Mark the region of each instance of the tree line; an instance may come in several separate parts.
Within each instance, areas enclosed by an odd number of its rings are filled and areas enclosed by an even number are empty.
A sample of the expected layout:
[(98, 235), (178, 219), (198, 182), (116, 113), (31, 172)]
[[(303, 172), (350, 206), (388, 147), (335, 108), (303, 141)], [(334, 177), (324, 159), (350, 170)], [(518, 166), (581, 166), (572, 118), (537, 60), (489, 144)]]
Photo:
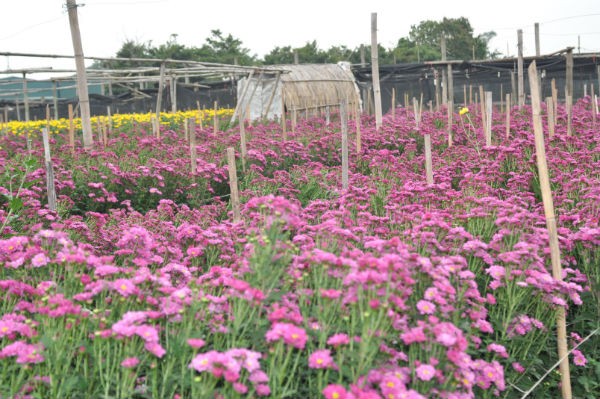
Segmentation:
[[(154, 46), (152, 42), (141, 42), (126, 40), (115, 56), (121, 58), (146, 58), (191, 60), (226, 64), (257, 65), (293, 64), (296, 56), (300, 63), (334, 63), (344, 60), (354, 64), (361, 63), (361, 47), (350, 49), (346, 45), (333, 46), (328, 49), (320, 49), (316, 40), (306, 42), (305, 46), (294, 48), (292, 46), (276, 47), (262, 58), (252, 55), (250, 49), (244, 47), (242, 40), (215, 29), (200, 47), (188, 47), (177, 42), (177, 35), (173, 33), (165, 43)], [(475, 35), (468, 19), (464, 17), (458, 18), (444, 18), (440, 21), (427, 20), (411, 26), (408, 37), (401, 37), (394, 48), (386, 48), (379, 44), (379, 63), (383, 65), (388, 64), (421, 62), (441, 59), (440, 40), (443, 35), (446, 39), (447, 58), (468, 60), (475, 59), (496, 59), (500, 53), (489, 48), (489, 42), (496, 34), (492, 31)], [(141, 63), (120, 61), (109, 65), (113, 68), (123, 68), (141, 66)], [(370, 46), (366, 45), (363, 50), (368, 62), (370, 58)]]

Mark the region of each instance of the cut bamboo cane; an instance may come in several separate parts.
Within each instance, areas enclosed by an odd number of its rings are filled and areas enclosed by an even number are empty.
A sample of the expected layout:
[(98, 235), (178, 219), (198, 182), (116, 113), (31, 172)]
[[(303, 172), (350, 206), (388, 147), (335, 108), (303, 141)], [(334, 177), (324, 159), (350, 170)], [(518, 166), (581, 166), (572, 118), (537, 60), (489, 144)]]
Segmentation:
[(240, 119), (239, 120), (240, 142), (240, 148), (242, 164), (242, 169), (244, 173), (246, 170), (247, 146), (246, 140), (245, 123), (245, 115), (241, 115)]
[(342, 139), (341, 137), (342, 155), (342, 186), (343, 190), (347, 190), (349, 184), (348, 145), (348, 137), (347, 114), (347, 103), (343, 100), (340, 104), (340, 113), (341, 131)]
[(56, 211), (56, 191), (55, 187), (54, 178), (53, 168), (50, 151), (49, 138), (49, 132), (48, 128), (42, 128), (43, 143), (44, 149), (44, 153), (46, 172), (47, 191), (48, 201), (48, 207), (50, 211)]
[(187, 122), (189, 133), (190, 158), (191, 173), (196, 175), (197, 167), (197, 161), (196, 138), (196, 123), (195, 118), (188, 118)]
[(362, 148), (361, 127), (361, 122), (359, 105), (357, 103), (355, 115), (356, 135), (356, 153), (360, 155)]
[(434, 182), (433, 179), (432, 160), (432, 156), (431, 139), (430, 134), (425, 134), (424, 137), (425, 159), (426, 174), (426, 178), (427, 184), (431, 186)]
[(241, 218), (240, 209), (240, 202), (238, 189), (237, 170), (236, 172), (235, 153), (234, 148), (228, 146), (227, 151), (227, 157), (229, 177), (230, 191), (230, 201), (232, 205), (233, 217), (233, 222), (236, 223), (240, 222)]
[(507, 103), (506, 112), (506, 119), (505, 123), (506, 135), (507, 140), (510, 136), (510, 116), (512, 106), (511, 105), (511, 94), (507, 92), (506, 97), (506, 105)]
[(554, 107), (552, 97), (547, 97), (546, 100), (547, 115), (548, 133), (549, 138), (552, 139), (555, 133), (554, 114)]
[(492, 91), (485, 91), (485, 110), (486, 108), (485, 117), (485, 123), (486, 143), (487, 147), (492, 145), (492, 112), (493, 108)]
[(567, 136), (572, 136), (572, 98), (571, 94), (566, 96), (567, 126)]
[(453, 129), (452, 131), (453, 125), (453, 101), (449, 100), (448, 102), (447, 113), (447, 127), (448, 143), (448, 147), (452, 147), (453, 143)]
[[(562, 271), (556, 221), (549, 175), (546, 158), (542, 125), (540, 101), (536, 65), (534, 60), (528, 69), (531, 96), (532, 100), (532, 111), (535, 140), (537, 166), (541, 189), (549, 241), (553, 277), (558, 281), (562, 281)], [(557, 317), (557, 333), (558, 357), (562, 360), (560, 364), (561, 382), (562, 399), (571, 399), (572, 397), (568, 353), (566, 329), (565, 310), (563, 306), (558, 306), (556, 311)]]

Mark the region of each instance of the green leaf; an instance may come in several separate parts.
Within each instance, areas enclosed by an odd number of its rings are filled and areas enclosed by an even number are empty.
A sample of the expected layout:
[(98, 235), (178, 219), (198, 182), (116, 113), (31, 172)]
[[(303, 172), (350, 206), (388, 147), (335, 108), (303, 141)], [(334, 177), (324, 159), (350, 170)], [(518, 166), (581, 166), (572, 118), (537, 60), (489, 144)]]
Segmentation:
[(23, 208), (24, 204), (22, 199), (18, 197), (14, 197), (10, 199), (9, 204), (9, 209), (13, 212), (15, 213), (19, 211)]

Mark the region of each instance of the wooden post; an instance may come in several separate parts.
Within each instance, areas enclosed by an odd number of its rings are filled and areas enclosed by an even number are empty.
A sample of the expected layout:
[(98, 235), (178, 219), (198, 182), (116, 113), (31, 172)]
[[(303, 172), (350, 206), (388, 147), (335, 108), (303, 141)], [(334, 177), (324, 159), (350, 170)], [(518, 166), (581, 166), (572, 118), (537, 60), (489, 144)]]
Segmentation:
[(112, 136), (113, 128), (112, 115), (110, 106), (107, 106), (107, 134), (110, 136)]
[(501, 82), (500, 87), (500, 113), (503, 113), (504, 111), (504, 94), (503, 85)]
[(50, 211), (56, 211), (56, 191), (54, 181), (54, 177), (52, 161), (50, 153), (49, 137), (49, 133), (48, 128), (42, 128), (43, 143), (44, 149), (44, 154), (46, 170), (47, 191), (48, 199), (48, 207)]
[(506, 131), (506, 138), (508, 139), (510, 135), (510, 124), (511, 104), (511, 94), (507, 92), (506, 97), (506, 105), (507, 103), (506, 110), (506, 121), (505, 125)]
[(246, 170), (247, 146), (246, 140), (245, 125), (245, 119), (243, 114), (242, 114), (239, 121), (240, 143), (240, 148), (242, 164), (242, 169), (244, 173)]
[(54, 119), (57, 120), (59, 119), (58, 105), (57, 88), (57, 81), (53, 79), (52, 81), (53, 85), (53, 101), (54, 115)]
[(391, 102), (391, 111), (392, 119), (396, 118), (395, 117), (396, 99), (396, 94), (395, 87), (392, 87)]
[(361, 122), (359, 104), (357, 104), (356, 107), (355, 117), (356, 133), (356, 154), (360, 154), (362, 150), (361, 128)]
[(381, 97), (379, 75), (378, 47), (377, 34), (377, 13), (371, 13), (371, 47), (372, 69), (372, 73), (373, 89), (375, 108), (376, 130), (380, 130), (382, 123), (382, 112)]
[(572, 136), (572, 96), (567, 94), (566, 98), (567, 118), (567, 136)]
[(160, 125), (156, 116), (152, 116), (151, 119), (151, 123), (153, 135), (156, 138), (160, 138)]
[[(552, 273), (555, 280), (559, 281), (563, 281), (562, 272), (561, 259), (558, 238), (556, 221), (545, 150), (541, 115), (541, 111), (536, 65), (534, 60), (528, 70), (532, 104), (533, 125), (534, 129), (537, 167), (539, 176), (549, 241), (552, 269)], [(565, 308), (561, 306), (555, 308), (556, 313), (558, 356), (562, 361), (560, 362), (561, 388), (563, 399), (570, 399), (572, 398), (567, 339), (565, 316)]]
[(464, 84), (463, 87), (463, 107), (467, 107), (467, 95), (466, 84)]
[[(446, 70), (447, 69), (442, 67), (442, 104), (446, 106), (448, 99), (448, 80)], [(442, 61), (446, 61), (446, 40), (445, 35), (441, 35), (441, 59)]]
[(510, 71), (511, 81), (511, 99), (512, 103), (510, 105), (512, 106), (517, 104), (517, 100), (518, 96), (517, 89), (516, 76), (514, 71)]
[(188, 143), (189, 143), (189, 123), (188, 119), (185, 119), (183, 124), (184, 130), (184, 141)]
[(555, 133), (554, 112), (554, 108), (553, 101), (552, 97), (547, 97), (546, 100), (547, 115), (548, 131), (549, 138), (552, 139)]
[(555, 78), (554, 77), (551, 81), (551, 86), (552, 96), (554, 111), (554, 122), (555, 126), (557, 124), (558, 110), (558, 90), (557, 90)]
[(29, 100), (28, 95), (28, 87), (26, 75), (26, 72), (23, 72), (22, 75), (23, 76), (22, 80), (23, 96), (24, 101), (25, 121), (28, 122), (30, 121), (30, 119)]
[(469, 105), (472, 105), (473, 103), (473, 87), (471, 83), (469, 86)]
[(195, 175), (197, 171), (197, 160), (196, 137), (196, 123), (195, 118), (188, 118), (187, 122), (189, 133), (190, 162), (191, 170), (192, 175)]
[(160, 114), (162, 107), (163, 88), (164, 84), (165, 76), (165, 62), (162, 62), (160, 66), (159, 79), (159, 83), (157, 97), (156, 106), (156, 110), (155, 112), (157, 121), (160, 121)]
[(566, 96), (571, 96), (573, 100), (574, 95), (573, 86), (573, 49), (568, 47), (566, 55)]
[(486, 116), (485, 109), (486, 111), (485, 104), (485, 98), (484, 89), (482, 85), (480, 85), (479, 88), (479, 95), (478, 97), (480, 101), (479, 106), (480, 110), (482, 127), (485, 129), (486, 123)]
[(429, 100), (428, 103), (429, 113), (433, 113), (433, 104), (431, 100)]
[(597, 104), (595, 100), (596, 96), (595, 95), (594, 85), (595, 84), (591, 83), (591, 87), (590, 89), (591, 93), (592, 109), (592, 122), (594, 127), (596, 125), (597, 113)]
[(277, 72), (275, 82), (273, 86), (273, 90), (270, 95), (265, 112), (264, 117), (267, 118), (274, 98), (280, 81), (280, 77), (281, 73)]
[(171, 107), (171, 112), (176, 114), (177, 110), (177, 100), (176, 95), (177, 97), (176, 88), (176, 84), (177, 80), (175, 76), (171, 76), (170, 81), (170, 87)]
[(534, 25), (535, 45), (536, 57), (540, 57), (541, 54), (540, 49), (540, 40), (539, 23), (536, 22)]
[(83, 134), (83, 138), (84, 148), (90, 150), (93, 146), (93, 142), (91, 122), (91, 118), (87, 79), (85, 65), (79, 26), (76, 0), (67, 0), (66, 3), (69, 16), (69, 20), (75, 58), (77, 77), (77, 91), (79, 99), (79, 104)]
[(428, 185), (432, 186), (434, 182), (433, 178), (432, 159), (431, 138), (429, 133), (424, 135), (425, 160), (426, 172), (426, 180)]
[(348, 144), (348, 137), (347, 114), (347, 105), (344, 99), (340, 104), (340, 113), (341, 131), (342, 139), (341, 137), (342, 155), (342, 189), (347, 190), (349, 185)]
[(447, 125), (448, 143), (448, 147), (452, 147), (453, 143), (453, 129), (452, 131), (453, 125), (453, 101), (449, 100), (448, 102), (447, 113)]
[(523, 33), (522, 29), (517, 30), (518, 38), (518, 96), (518, 104), (519, 108), (523, 107), (525, 103), (524, 85), (523, 64)]
[(214, 106), (213, 125), (213, 133), (216, 135), (219, 129), (219, 122), (217, 112), (217, 108), (218, 104), (217, 101), (214, 101)]
[(454, 96), (453, 75), (453, 69), (452, 64), (448, 64), (447, 69), (448, 78), (447, 76), (448, 92), (448, 102), (450, 102), (454, 103)]
[(418, 129), (419, 129), (421, 118), (420, 120), (420, 115), (419, 104), (416, 98), (413, 97), (413, 104), (414, 116), (417, 130)]
[(485, 91), (485, 105), (486, 107), (485, 118), (486, 146), (492, 146), (492, 114), (493, 106), (492, 91)]
[(435, 70), (434, 68), (435, 87), (435, 91), (436, 111), (440, 111), (441, 100), (440, 96), (442, 84), (441, 86), (440, 74), (437, 68)]
[(70, 102), (68, 105), (69, 128), (69, 135), (68, 133), (69, 141), (69, 146), (71, 150), (71, 153), (74, 153), (75, 147), (75, 140), (74, 135), (75, 131), (73, 117), (73, 106)]
[(233, 147), (228, 147), (227, 150), (228, 170), (229, 174), (230, 194), (230, 201), (232, 205), (233, 215), (233, 222), (236, 223), (240, 222), (241, 218), (240, 211), (240, 202), (238, 188), (238, 184), (236, 167), (235, 158), (235, 152)]

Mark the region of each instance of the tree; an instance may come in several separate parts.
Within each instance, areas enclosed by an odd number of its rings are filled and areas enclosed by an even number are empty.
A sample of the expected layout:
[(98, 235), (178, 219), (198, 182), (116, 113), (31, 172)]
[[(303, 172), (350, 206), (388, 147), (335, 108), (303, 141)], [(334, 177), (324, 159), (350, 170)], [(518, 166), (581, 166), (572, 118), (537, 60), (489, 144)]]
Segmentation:
[(213, 55), (213, 62), (228, 64), (251, 65), (256, 62), (256, 56), (250, 56), (250, 50), (246, 48), (242, 47), (242, 41), (229, 34), (226, 37), (220, 30), (216, 29), (217, 30), (211, 30), (211, 36), (206, 39), (206, 44), (200, 49)]
[(489, 53), (488, 46), (490, 40), (495, 36), (495, 32), (486, 32), (477, 36), (473, 36), (473, 29), (468, 19), (464, 17), (458, 18), (445, 18), (441, 21), (426, 20), (421, 22), (417, 25), (412, 25), (409, 34), (409, 40), (429, 50), (436, 49), (438, 55), (437, 59), (441, 59), (440, 41), (443, 34), (446, 38), (447, 59), (461, 59), (468, 60), (473, 58), (473, 52), (476, 59), (482, 59), (488, 57)]

